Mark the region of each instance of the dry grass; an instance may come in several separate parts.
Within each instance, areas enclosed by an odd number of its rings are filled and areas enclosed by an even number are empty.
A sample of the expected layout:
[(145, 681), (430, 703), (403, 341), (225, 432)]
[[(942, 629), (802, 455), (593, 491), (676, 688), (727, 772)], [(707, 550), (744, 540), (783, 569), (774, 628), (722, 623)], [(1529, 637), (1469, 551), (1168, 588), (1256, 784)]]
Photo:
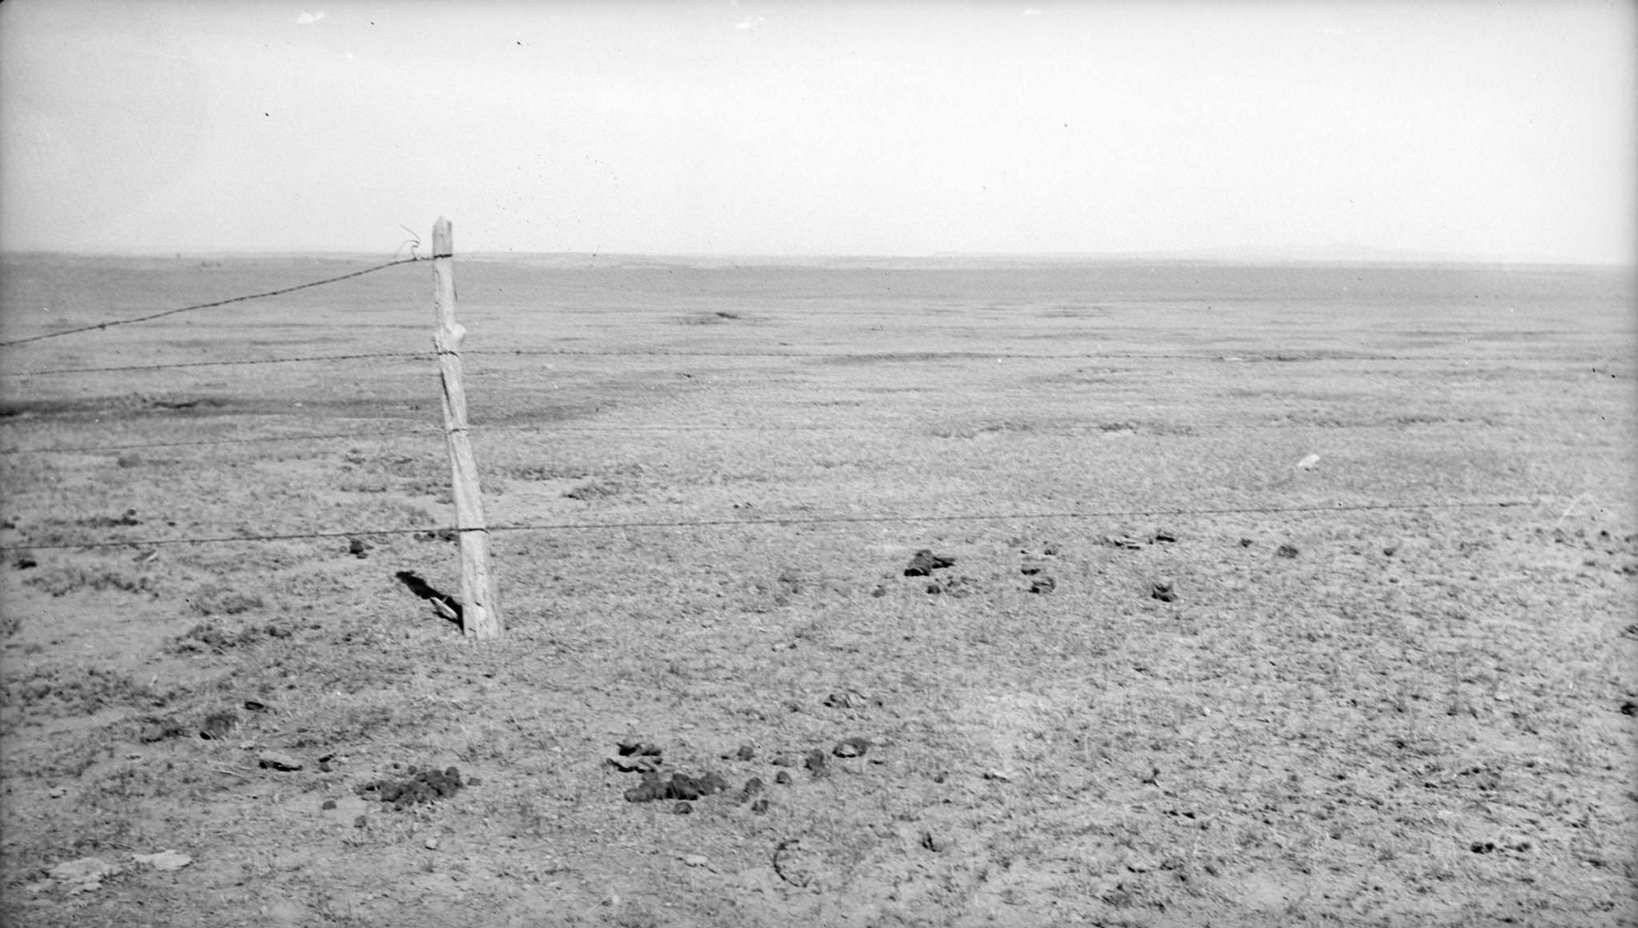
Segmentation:
[[(758, 925), (1638, 923), (1632, 609), (1638, 538), (1629, 479), (1634, 417), (1631, 275), (1533, 270), (1121, 268), (751, 269), (596, 269), (462, 262), (472, 412), (491, 523), (592, 526), (494, 534), (507, 634), (495, 644), (470, 645), (395, 576), (409, 570), (455, 593), (455, 545), (435, 532), (346, 537), (366, 529), (432, 530), (451, 523), (430, 362), (228, 367), (4, 378), (3, 447), (92, 449), (1, 456), (4, 615), (0, 857), (7, 924), (371, 924)], [(7, 372), (165, 360), (424, 350), (431, 317), (419, 268), (288, 299), (10, 350)], [(6, 337), (324, 276), (324, 263), (230, 261), (208, 267), (10, 259), (3, 280)], [(638, 777), (607, 765), (618, 740), (657, 742), (670, 770), (722, 773), (732, 789), (691, 804), (625, 802)], [(134, 868), (72, 897), (44, 878), (51, 865), (91, 854), (117, 864), (170, 847), (195, 858), (177, 873)], [(356, 793), (411, 767), (460, 770), (465, 789), (395, 812)], [(342, 535), (252, 543), (77, 549), (94, 542), (311, 531)], [(850, 738), (869, 741), (864, 757), (830, 757), (828, 777), (779, 763)], [(932, 579), (901, 575), (920, 547), (957, 559)], [(767, 784), (763, 814), (732, 796), (753, 775)], [(295, 773), (258, 766), (268, 749), (303, 761)], [(306, 433), (340, 438), (198, 444)]]

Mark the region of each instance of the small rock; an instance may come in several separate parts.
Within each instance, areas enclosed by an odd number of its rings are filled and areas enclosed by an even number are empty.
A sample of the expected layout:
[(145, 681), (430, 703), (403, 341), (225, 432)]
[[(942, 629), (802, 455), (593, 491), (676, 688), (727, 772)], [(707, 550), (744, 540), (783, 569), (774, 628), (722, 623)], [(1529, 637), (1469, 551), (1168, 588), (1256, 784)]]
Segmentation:
[(1033, 580), (1028, 591), (1033, 594), (1045, 594), (1052, 593), (1055, 589), (1055, 580), (1049, 576), (1042, 575)]
[(189, 865), (194, 861), (191, 857), (172, 850), (167, 850), (152, 854), (133, 854), (133, 861), (139, 865), (151, 866), (158, 870), (165, 871), (176, 871)]
[(871, 595), (875, 598), (880, 598), (887, 595), (887, 589), (884, 585), (878, 584), (872, 591)]
[(1249, 538), (1243, 537), (1238, 540), (1241, 547), (1249, 547), (1254, 544), (1253, 540)]
[(816, 778), (829, 776), (830, 772), (827, 759), (824, 753), (816, 749), (809, 752), (804, 759), (804, 765), (811, 773)]
[(368, 823), (367, 816), (360, 814), (354, 820), (354, 827), (358, 829), (366, 828)]
[(439, 839), (436, 837), (429, 837), (424, 841), (423, 846), (429, 850), (437, 850), (439, 846)]
[(662, 748), (649, 742), (637, 741), (624, 741), (617, 744), (617, 751), (619, 756), (652, 756), (657, 757), (662, 754)]
[(928, 576), (934, 570), (946, 568), (953, 566), (955, 562), (954, 558), (934, 554), (931, 550), (922, 549), (917, 551), (904, 571), (904, 576)]
[(857, 690), (849, 690), (830, 694), (823, 700), (823, 705), (829, 708), (854, 709), (868, 708), (871, 704), (880, 705), (879, 700), (872, 700)]
[(950, 847), (952, 842), (947, 837), (935, 834), (930, 831), (925, 830), (921, 833), (920, 840), (921, 846), (935, 853), (942, 853)]
[(37, 567), (37, 561), (31, 557), (24, 556), (16, 559), (14, 563), (15, 568), (21, 570), (31, 569)]
[(1178, 537), (1172, 532), (1165, 530), (1157, 530), (1152, 536), (1152, 543), (1175, 543)]
[(838, 757), (848, 758), (865, 756), (871, 743), (865, 739), (857, 737), (850, 737), (836, 743), (831, 752)]
[(1277, 556), (1284, 558), (1296, 558), (1299, 552), (1297, 548), (1289, 544), (1281, 544), (1276, 552)]
[(771, 805), (769, 801), (766, 797), (762, 797), (755, 800), (750, 807), (751, 811), (755, 814), (765, 814)]
[(268, 751), (258, 755), (258, 767), (279, 771), (290, 772), (302, 770), (304, 765), (300, 760), (287, 754), (273, 751)]
[(693, 811), (693, 805), (688, 801), (677, 801), (671, 810), (674, 814), (683, 815), (691, 814)]
[(48, 793), (48, 797), (54, 799), (62, 798), (67, 795), (67, 790), (62, 787), (53, 787)]
[(1150, 595), (1155, 599), (1165, 602), (1172, 602), (1176, 600), (1177, 596), (1169, 579), (1154, 580), (1150, 586)]
[(349, 545), (349, 553), (354, 556), (361, 559), (367, 557), (367, 552), (373, 548), (373, 545), (361, 538), (355, 537), (349, 537), (348, 541)]
[(694, 854), (682, 855), (680, 859), (688, 866), (693, 867), (698, 867), (705, 866), (708, 862), (708, 858), (702, 855)]
[(652, 755), (632, 755), (605, 758), (607, 764), (623, 772), (650, 772), (656, 770), (663, 762), (659, 757)]
[(1392, 557), (1398, 550), (1398, 545), (1387, 545), (1382, 548), (1382, 555)]
[(1126, 869), (1134, 873), (1141, 873), (1157, 871), (1163, 866), (1162, 861), (1150, 855), (1135, 851), (1126, 857), (1125, 862)]
[(1628, 698), (1620, 707), (1620, 712), (1624, 715), (1631, 716), (1638, 715), (1638, 702)]
[(332, 799), (324, 801), (321, 805), (321, 810), (328, 811), (337, 809), (337, 802)]
[(739, 746), (734, 756), (738, 761), (749, 761), (753, 759), (755, 755), (755, 751), (753, 745), (749, 743), (744, 743)]
[(783, 754), (773, 758), (771, 762), (774, 766), (783, 767), (792, 767), (797, 765), (798, 761), (793, 755)]
[(200, 729), (200, 738), (207, 740), (221, 740), (226, 738), (231, 732), (238, 721), (236, 713), (229, 711), (218, 711), (207, 715)]
[(783, 785), (788, 785), (792, 783), (792, 778), (788, 771), (782, 770), (776, 774), (775, 780), (776, 784)]

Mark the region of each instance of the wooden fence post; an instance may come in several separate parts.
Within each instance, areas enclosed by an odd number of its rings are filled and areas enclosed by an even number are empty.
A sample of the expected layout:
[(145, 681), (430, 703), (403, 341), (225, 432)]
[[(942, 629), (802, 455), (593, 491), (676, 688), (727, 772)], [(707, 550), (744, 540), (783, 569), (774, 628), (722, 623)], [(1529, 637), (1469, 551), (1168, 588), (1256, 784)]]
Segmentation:
[(499, 606), (490, 566), (488, 547), (489, 534), (484, 518), (477, 469), (470, 442), (462, 364), (459, 353), (466, 331), (455, 319), (456, 298), (453, 271), (452, 223), (440, 216), (433, 229), (433, 263), (438, 324), (434, 339), (441, 370), (444, 420), (451, 463), (461, 566), (461, 622), (465, 636), (486, 639), (498, 637), (502, 628)]

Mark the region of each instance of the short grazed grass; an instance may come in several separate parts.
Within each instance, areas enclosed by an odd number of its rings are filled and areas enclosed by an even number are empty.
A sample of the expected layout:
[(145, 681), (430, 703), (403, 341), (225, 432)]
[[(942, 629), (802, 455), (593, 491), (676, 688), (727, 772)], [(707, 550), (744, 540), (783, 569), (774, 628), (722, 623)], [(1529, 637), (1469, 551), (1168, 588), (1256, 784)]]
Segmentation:
[[(79, 448), (0, 455), (0, 606), (0, 892), (7, 924), (372, 924), (759, 925), (1635, 923), (1633, 609), (1638, 539), (1629, 478), (1634, 414), (1631, 273), (1537, 269), (929, 268), (690, 268), (686, 288), (666, 268), (460, 262), (472, 418), (507, 632), (499, 642), (468, 643), (397, 575), (409, 571), (445, 595), (460, 588), (434, 370), (425, 359), (0, 378), (0, 449)], [(288, 300), (39, 344), (6, 355), (7, 371), (260, 356), (426, 350), (426, 287), (414, 267)], [(25, 315), (33, 287), (73, 288), (77, 264), (7, 258), (0, 323), (9, 335), (97, 320), (112, 282), (154, 308), (297, 282), (332, 265), (249, 259), (203, 268), (161, 261), (110, 264), (47, 319)], [(640, 778), (606, 763), (624, 739), (659, 744), (668, 771), (722, 774), (731, 790), (690, 803), (625, 801)], [(410, 770), (459, 768), (460, 791), (395, 812), (358, 791)], [(87, 855), (128, 867), (94, 892), (68, 896), (48, 868)], [(174, 874), (131, 865), (131, 856), (171, 848), (194, 859)], [(932, 578), (902, 575), (921, 547), (956, 559)], [(733, 797), (752, 776), (764, 781), (765, 812)], [(260, 766), (269, 750), (300, 760), (298, 772)], [(831, 753), (849, 737), (869, 742), (863, 757)], [(156, 539), (293, 536), (171, 545)], [(823, 776), (801, 764), (813, 749), (829, 757)]]

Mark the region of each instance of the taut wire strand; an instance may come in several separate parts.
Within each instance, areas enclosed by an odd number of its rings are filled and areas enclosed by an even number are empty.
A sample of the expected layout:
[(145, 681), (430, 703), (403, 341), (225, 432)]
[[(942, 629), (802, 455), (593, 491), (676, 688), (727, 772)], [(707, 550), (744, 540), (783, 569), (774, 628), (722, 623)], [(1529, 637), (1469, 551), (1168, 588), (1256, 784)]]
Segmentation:
[(218, 307), (251, 300), (267, 298), (334, 283), (361, 276), (395, 266), (417, 262), (425, 259), (412, 257), (392, 261), (333, 277), (269, 291), (239, 296), (221, 300), (181, 307), (133, 318), (90, 324), (69, 329), (0, 342), (0, 348), (8, 347), (97, 330), (146, 322), (181, 313)]

